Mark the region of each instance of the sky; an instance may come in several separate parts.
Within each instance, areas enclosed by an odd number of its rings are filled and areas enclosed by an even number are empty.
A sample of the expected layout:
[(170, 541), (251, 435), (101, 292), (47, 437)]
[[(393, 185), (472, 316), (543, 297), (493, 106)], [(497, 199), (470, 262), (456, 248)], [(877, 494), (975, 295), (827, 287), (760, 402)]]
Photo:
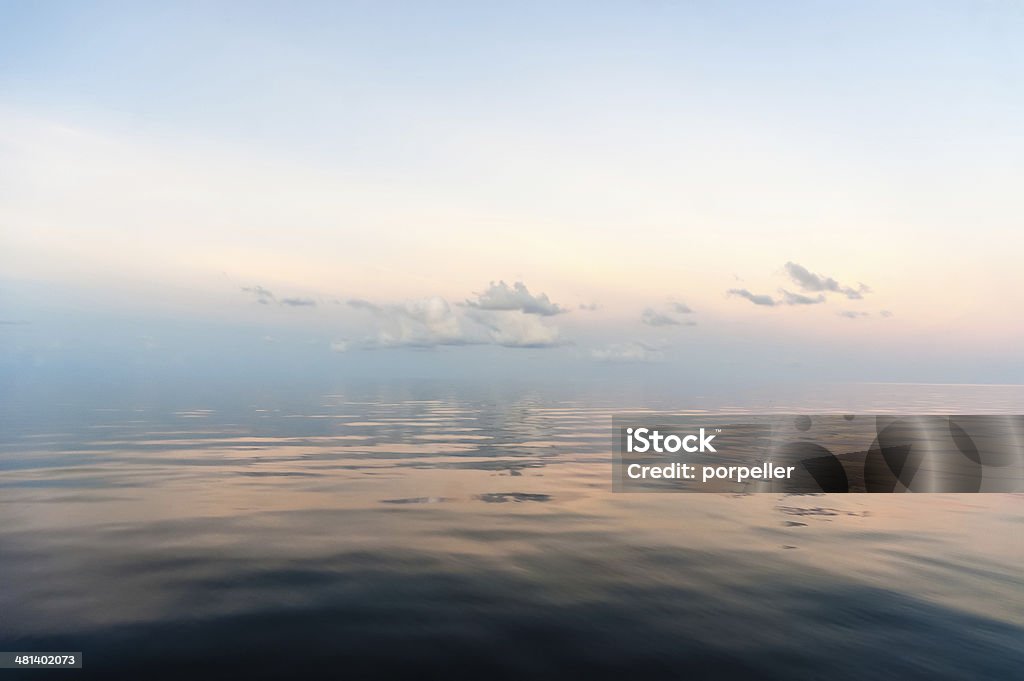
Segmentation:
[(1024, 201), (1024, 6), (1014, 2), (715, 3), (665, 2), (36, 3), (0, 0), (0, 376), (20, 387), (46, 381), (89, 383), (267, 375), (296, 379), (367, 375), (492, 377), (496, 380), (643, 376), (706, 381), (839, 380), (1024, 383)]

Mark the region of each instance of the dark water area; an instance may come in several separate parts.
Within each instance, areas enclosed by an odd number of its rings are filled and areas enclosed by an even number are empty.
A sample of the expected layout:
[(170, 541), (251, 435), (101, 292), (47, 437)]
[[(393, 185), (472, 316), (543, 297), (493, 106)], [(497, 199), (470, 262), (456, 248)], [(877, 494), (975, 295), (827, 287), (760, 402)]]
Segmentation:
[(411, 678), (1014, 679), (1024, 670), (1024, 495), (842, 495), (616, 494), (611, 491), (611, 415), (657, 409), (684, 414), (766, 412), (1022, 413), (1024, 388), (972, 386), (856, 386), (737, 401), (729, 396), (561, 395), (527, 390), (497, 394), (458, 386), (392, 386), (343, 390), (290, 404), (258, 399), (157, 406), (52, 401), (28, 404), (6, 397), (0, 438), (0, 651), (83, 651), (83, 671), (0, 670), (0, 678), (192, 679), (213, 678)]

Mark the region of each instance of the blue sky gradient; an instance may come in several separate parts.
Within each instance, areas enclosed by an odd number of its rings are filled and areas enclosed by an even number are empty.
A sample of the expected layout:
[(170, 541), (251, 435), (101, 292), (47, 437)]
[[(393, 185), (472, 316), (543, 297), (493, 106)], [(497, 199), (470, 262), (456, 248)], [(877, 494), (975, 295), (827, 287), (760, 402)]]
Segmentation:
[(59, 382), (82, 386), (120, 375), (124, 382), (268, 376), (276, 381), (335, 381), (357, 376), (491, 377), (495, 380), (625, 380), (625, 376), (700, 383), (847, 380), (1024, 382), (1024, 294), (1021, 180), (1024, 175), (1024, 8), (1018, 3), (301, 3), (0, 3), (0, 369), (12, 385)]

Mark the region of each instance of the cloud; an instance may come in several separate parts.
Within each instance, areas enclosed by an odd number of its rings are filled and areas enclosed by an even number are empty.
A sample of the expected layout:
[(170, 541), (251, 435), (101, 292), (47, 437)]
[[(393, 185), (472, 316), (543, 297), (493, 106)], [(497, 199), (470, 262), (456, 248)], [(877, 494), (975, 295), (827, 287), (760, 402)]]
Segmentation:
[(592, 350), (590, 354), (593, 359), (603, 362), (622, 363), (651, 362), (664, 361), (664, 345), (647, 343), (638, 341), (613, 344)]
[(380, 306), (359, 299), (349, 300), (350, 306), (372, 312), (378, 318), (377, 335), (361, 343), (363, 348), (432, 347), (447, 345), (464, 345), (476, 342), (464, 329), (449, 303), (441, 297), (435, 296), (394, 305)]
[(727, 291), (727, 295), (740, 297), (748, 300), (755, 305), (764, 306), (775, 306), (778, 304), (770, 295), (764, 294), (755, 294), (744, 288), (742, 289), (731, 289)]
[(679, 321), (671, 317), (657, 312), (652, 308), (647, 308), (642, 312), (641, 321), (645, 324), (656, 327), (668, 326), (673, 325), (678, 325)]
[(493, 310), (470, 305), (463, 315), (443, 298), (435, 296), (393, 305), (378, 305), (362, 299), (350, 299), (348, 306), (374, 314), (376, 321), (376, 334), (360, 343), (354, 344), (346, 342), (345, 350), (357, 347), (368, 349), (412, 347), (417, 348), (487, 344), (513, 348), (546, 348), (567, 344), (557, 329), (544, 323), (540, 314), (519, 309), (503, 309)]
[(361, 309), (376, 312), (383, 311), (381, 307), (368, 301), (361, 299), (351, 299), (347, 301), (348, 305), (356, 309)]
[(856, 311), (844, 310), (837, 313), (840, 316), (845, 318), (854, 319), (866, 317), (870, 316), (869, 312)]
[(531, 295), (523, 282), (515, 282), (511, 287), (502, 280), (496, 284), (492, 281), (488, 289), (478, 295), (476, 300), (466, 300), (465, 305), (483, 310), (500, 311), (520, 311), (524, 313), (545, 316), (551, 316), (567, 312), (564, 308), (551, 302), (546, 294), (542, 293), (536, 296)]
[(888, 318), (893, 316), (892, 312), (888, 310), (881, 310), (879, 313), (880, 316), (884, 318)]
[(276, 300), (272, 292), (259, 285), (251, 287), (243, 287), (241, 291), (250, 293), (256, 296), (257, 300), (260, 304), (268, 304)]
[(310, 298), (301, 298), (294, 297), (290, 298), (284, 298), (279, 301), (283, 305), (295, 307), (306, 306), (316, 306), (316, 301)]
[(586, 304), (582, 303), (578, 306), (580, 310), (591, 312), (597, 311), (600, 307), (600, 304), (595, 303)]
[(827, 301), (823, 294), (813, 297), (792, 292), (785, 289), (778, 289), (782, 297), (777, 299), (767, 294), (755, 294), (746, 289), (730, 289), (726, 293), (731, 296), (741, 297), (756, 305), (771, 307), (784, 305), (789, 306), (803, 306), (820, 304)]
[(785, 269), (791, 280), (799, 286), (803, 291), (814, 292), (832, 292), (839, 293), (850, 299), (861, 299), (864, 293), (870, 292), (870, 288), (863, 284), (859, 284), (857, 289), (842, 285), (833, 278), (811, 272), (801, 265), (790, 261), (785, 264)]
[(331, 342), (329, 347), (332, 352), (341, 353), (347, 352), (350, 348), (351, 344), (348, 340), (343, 339), (341, 340), (336, 340)]
[(298, 297), (289, 297), (277, 299), (273, 293), (259, 284), (252, 287), (243, 287), (241, 291), (254, 295), (258, 303), (266, 305), (273, 303), (290, 307), (316, 306), (316, 301), (310, 298)]
[(674, 311), (679, 314), (692, 314), (693, 310), (689, 306), (684, 303), (676, 302), (673, 306)]
[(787, 305), (811, 305), (823, 303), (825, 302), (825, 297), (822, 293), (815, 297), (811, 297), (795, 293), (782, 289), (783, 297), (782, 302)]
[(495, 313), (490, 311), (473, 310), (468, 314), (472, 320), (486, 329), (489, 342), (500, 346), (514, 348), (547, 348), (566, 344), (556, 328), (546, 325), (535, 315), (517, 311)]
[(642, 323), (655, 327), (676, 326), (696, 326), (696, 322), (689, 320), (682, 322), (665, 314), (657, 312), (654, 308), (646, 308), (641, 315), (641, 319)]

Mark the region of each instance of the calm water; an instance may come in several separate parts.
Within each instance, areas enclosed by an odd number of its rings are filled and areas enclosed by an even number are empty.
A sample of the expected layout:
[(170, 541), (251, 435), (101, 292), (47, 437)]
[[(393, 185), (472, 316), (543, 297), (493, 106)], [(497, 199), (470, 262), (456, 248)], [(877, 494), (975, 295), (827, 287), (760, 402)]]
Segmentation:
[(499, 395), (454, 387), (391, 387), (337, 392), (297, 406), (257, 400), (168, 407), (83, 404), (10, 405), (3, 415), (0, 466), (0, 650), (82, 650), (85, 671), (21, 672), (28, 678), (55, 675), (95, 678), (221, 678), (229, 670), (244, 678), (326, 677), (330, 678), (425, 677), (549, 678), (1018, 679), (1024, 666), (1024, 495), (813, 495), (613, 494), (610, 490), (610, 415), (630, 409), (666, 409), (678, 412), (766, 410), (1021, 413), (1024, 388), (870, 386), (738, 402), (726, 395), (681, 398), (546, 396), (528, 391)]

